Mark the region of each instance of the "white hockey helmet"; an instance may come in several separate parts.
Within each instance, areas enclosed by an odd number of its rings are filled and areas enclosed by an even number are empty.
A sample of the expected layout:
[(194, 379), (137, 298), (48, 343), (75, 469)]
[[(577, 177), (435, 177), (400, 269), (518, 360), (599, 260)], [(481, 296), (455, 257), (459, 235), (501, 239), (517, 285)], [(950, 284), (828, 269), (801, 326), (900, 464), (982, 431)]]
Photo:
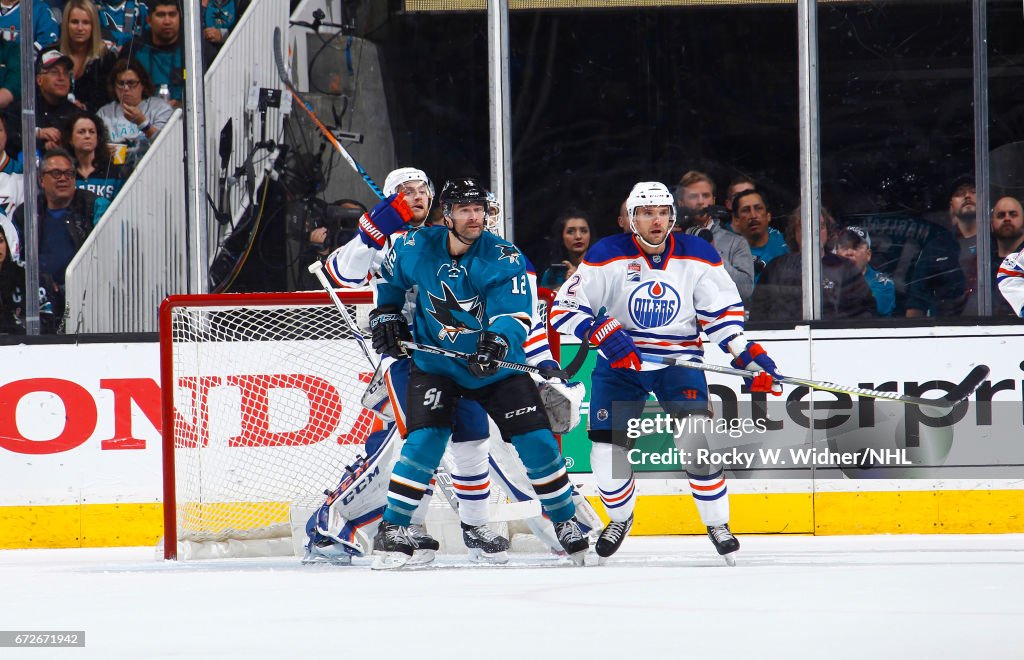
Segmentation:
[(639, 182), (634, 186), (626, 200), (627, 212), (630, 225), (630, 229), (639, 240), (650, 247), (654, 248), (659, 246), (649, 243), (640, 236), (633, 224), (637, 208), (652, 206), (668, 206), (671, 210), (671, 220), (666, 232), (666, 239), (674, 227), (677, 219), (677, 211), (675, 198), (666, 185), (660, 182)]
[(403, 167), (391, 171), (386, 177), (382, 191), (385, 197), (389, 197), (398, 191), (399, 186), (410, 181), (423, 181), (428, 189), (431, 202), (435, 195), (435, 190), (433, 184), (425, 172), (419, 169), (411, 167)]
[(496, 196), (493, 192), (487, 191), (486, 196), (488, 207), (485, 219), (485, 229), (494, 234), (500, 236), (502, 235), (502, 207)]
[(627, 198), (627, 211), (630, 221), (634, 220), (636, 208), (648, 206), (669, 206), (672, 210), (672, 221), (676, 220), (676, 209), (675, 198), (666, 186), (659, 182), (640, 182), (635, 185)]

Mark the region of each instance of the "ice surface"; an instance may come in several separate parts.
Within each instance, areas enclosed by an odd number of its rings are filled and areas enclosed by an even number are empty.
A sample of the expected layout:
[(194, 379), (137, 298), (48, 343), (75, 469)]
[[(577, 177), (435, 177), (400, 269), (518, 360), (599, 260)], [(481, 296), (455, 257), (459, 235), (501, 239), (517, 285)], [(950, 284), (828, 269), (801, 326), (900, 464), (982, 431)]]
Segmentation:
[(379, 573), (365, 567), (301, 566), (297, 559), (222, 560), (184, 563), (158, 561), (152, 548), (0, 551), (0, 630), (86, 630), (85, 649), (0, 649), (0, 658), (410, 658), (691, 658), (733, 660), (739, 658), (1024, 658), (1024, 535), (806, 537), (744, 535), (736, 568), (727, 568), (704, 537), (633, 537), (607, 566), (570, 567), (545, 556), (515, 558), (521, 566), (457, 568), (458, 559), (440, 557), (437, 570)]

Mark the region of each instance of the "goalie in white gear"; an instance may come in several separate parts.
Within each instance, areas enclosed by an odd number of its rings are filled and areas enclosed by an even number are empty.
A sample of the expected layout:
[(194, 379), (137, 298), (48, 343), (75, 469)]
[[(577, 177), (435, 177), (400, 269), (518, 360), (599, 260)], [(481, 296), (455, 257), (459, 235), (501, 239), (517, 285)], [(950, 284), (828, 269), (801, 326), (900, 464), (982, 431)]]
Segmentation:
[[(675, 199), (666, 186), (658, 182), (642, 182), (635, 185), (626, 201), (630, 232), (602, 239), (589, 249), (576, 273), (561, 286), (551, 312), (551, 325), (562, 334), (574, 334), (600, 350), (592, 377), (589, 434), (592, 444), (591, 460), (600, 496), (611, 520), (594, 547), (602, 560), (616, 552), (631, 529), (636, 495), (625, 432), (629, 419), (639, 417), (651, 392), (667, 413), (679, 417), (707, 417), (711, 414), (705, 377), (701, 371), (643, 361), (640, 352), (701, 361), (701, 331), (737, 358), (734, 365), (762, 373), (751, 381), (756, 391), (778, 390), (775, 365), (759, 345), (746, 342), (742, 335), (744, 314), (740, 296), (714, 248), (705, 241), (684, 233), (671, 233), (676, 220)], [(729, 563), (740, 545), (728, 528), (729, 508), (722, 466), (689, 464), (684, 465), (698, 511), (717, 550)], [(695, 456), (695, 449), (708, 443), (702, 432), (694, 432), (675, 439), (684, 456)]]

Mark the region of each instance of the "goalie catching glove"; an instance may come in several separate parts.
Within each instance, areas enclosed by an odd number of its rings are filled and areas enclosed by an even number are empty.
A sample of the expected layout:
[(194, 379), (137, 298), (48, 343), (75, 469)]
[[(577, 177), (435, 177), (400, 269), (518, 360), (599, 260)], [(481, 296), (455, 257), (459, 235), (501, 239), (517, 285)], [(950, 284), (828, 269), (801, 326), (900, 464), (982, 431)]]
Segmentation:
[(488, 331), (483, 331), (479, 338), (476, 351), (469, 359), (469, 369), (472, 374), (480, 378), (488, 377), (497, 373), (499, 368), (497, 362), (503, 360), (508, 353), (509, 345), (507, 340), (503, 335)]
[(358, 232), (359, 237), (368, 247), (378, 249), (383, 247), (388, 236), (403, 228), (405, 224), (413, 218), (413, 212), (404, 198), (403, 192), (388, 197), (380, 202), (368, 213), (364, 213), (359, 221)]
[[(761, 345), (755, 342), (748, 342), (743, 350), (738, 353), (732, 362), (733, 366), (757, 373), (753, 378), (744, 379), (743, 392), (769, 392), (776, 396), (782, 395), (782, 385), (776, 379), (781, 377), (777, 370), (777, 366)], [(734, 340), (740, 339), (739, 334), (722, 344), (731, 348), (734, 347)]]
[(401, 341), (411, 341), (412, 337), (409, 325), (398, 306), (394, 305), (386, 305), (370, 311), (369, 324), (372, 334), (372, 345), (375, 351), (399, 359), (408, 356), (405, 348), (401, 345)]

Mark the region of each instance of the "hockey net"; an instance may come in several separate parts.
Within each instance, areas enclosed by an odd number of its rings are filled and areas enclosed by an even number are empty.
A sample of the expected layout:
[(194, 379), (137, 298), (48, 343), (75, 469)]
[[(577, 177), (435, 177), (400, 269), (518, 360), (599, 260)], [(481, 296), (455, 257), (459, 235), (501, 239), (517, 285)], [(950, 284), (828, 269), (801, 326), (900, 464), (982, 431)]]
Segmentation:
[[(382, 426), (375, 416), (360, 405), (360, 398), (373, 372), (357, 341), (325, 292), (324, 293), (236, 294), (169, 297), (162, 306), (160, 319), (164, 446), (164, 555), (167, 559), (284, 554), (294, 553), (289, 510), (295, 506), (314, 508), (323, 502), (325, 490), (334, 488), (344, 468), (361, 453), (368, 434)], [(340, 296), (359, 325), (364, 325), (373, 300), (370, 291), (341, 292)]]

